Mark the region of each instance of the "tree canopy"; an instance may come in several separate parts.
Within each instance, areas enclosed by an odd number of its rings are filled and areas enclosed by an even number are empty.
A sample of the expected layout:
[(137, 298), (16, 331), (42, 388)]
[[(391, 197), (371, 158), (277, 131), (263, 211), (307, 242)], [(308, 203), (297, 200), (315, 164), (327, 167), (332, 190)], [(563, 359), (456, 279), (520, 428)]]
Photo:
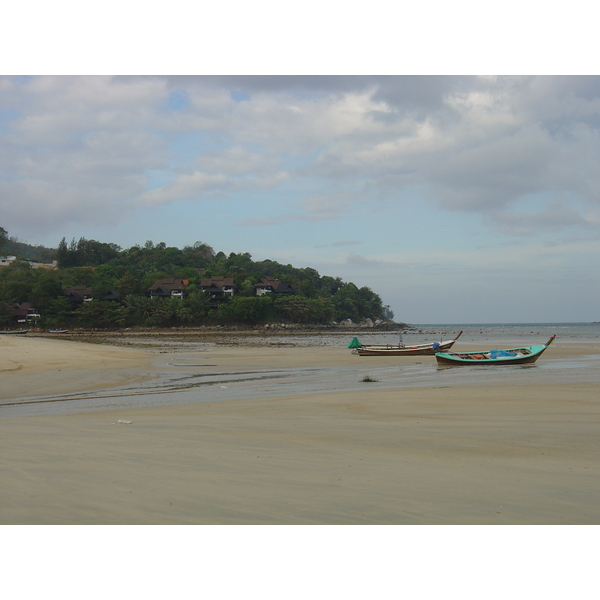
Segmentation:
[[(107, 328), (135, 326), (190, 326), (208, 324), (252, 324), (274, 322), (289, 322), (305, 324), (329, 324), (335, 321), (394, 318), (389, 308), (383, 305), (380, 296), (367, 287), (359, 287), (338, 277), (322, 276), (312, 267), (299, 268), (269, 260), (254, 261), (249, 253), (230, 253), (216, 252), (207, 244), (199, 242), (181, 249), (148, 240), (144, 245), (123, 249), (116, 245), (83, 238), (68, 243), (63, 237), (53, 254), (59, 265), (57, 270), (35, 269), (25, 260), (18, 260), (0, 270), (0, 325), (6, 326), (10, 319), (10, 308), (21, 302), (32, 302), (40, 313), (41, 326), (71, 326)], [(184, 279), (187, 283), (185, 298), (156, 299), (148, 297), (148, 290), (157, 279)], [(219, 301), (211, 300), (200, 288), (200, 280), (213, 277), (234, 278), (237, 293)], [(264, 277), (272, 277), (292, 287), (293, 294), (256, 296), (254, 284)], [(64, 289), (82, 286), (91, 291), (92, 301), (77, 305), (67, 300)], [(0, 228), (0, 242), (8, 239), (5, 230)]]
[(2, 251), (7, 240), (8, 240), (8, 236), (7, 232), (4, 228), (0, 227), (0, 251)]

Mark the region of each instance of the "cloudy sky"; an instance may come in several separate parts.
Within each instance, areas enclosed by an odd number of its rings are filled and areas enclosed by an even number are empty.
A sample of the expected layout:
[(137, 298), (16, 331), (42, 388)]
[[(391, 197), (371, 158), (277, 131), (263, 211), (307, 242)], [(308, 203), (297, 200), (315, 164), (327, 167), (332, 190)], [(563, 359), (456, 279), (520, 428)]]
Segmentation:
[(0, 225), (21, 241), (55, 247), (61, 239), (84, 237), (127, 247), (150, 240), (181, 248), (202, 241), (223, 252), (249, 252), (256, 261), (267, 258), (371, 287), (395, 313), (395, 319), (413, 323), (600, 321), (600, 76), (348, 75), (22, 75), (34, 71), (28, 63), (20, 70), (0, 77)]

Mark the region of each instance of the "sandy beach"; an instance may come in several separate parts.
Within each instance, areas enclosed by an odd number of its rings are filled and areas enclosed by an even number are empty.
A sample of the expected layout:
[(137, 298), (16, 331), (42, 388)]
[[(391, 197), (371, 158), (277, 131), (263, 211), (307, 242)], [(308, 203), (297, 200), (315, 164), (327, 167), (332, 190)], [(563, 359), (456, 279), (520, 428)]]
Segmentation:
[[(292, 394), (66, 414), (0, 419), (0, 524), (573, 524), (600, 524), (600, 435), (600, 385), (593, 381), (555, 381), (533, 385), (507, 382), (492, 384), (385, 389), (365, 384), (355, 390)], [(0, 405), (28, 397), (64, 394), (152, 382), (157, 359), (177, 372), (177, 354), (157, 353), (144, 348), (4, 335), (0, 347)], [(292, 365), (339, 367), (359, 358), (350, 356), (347, 349), (223, 345), (212, 349), (208, 359), (222, 370), (280, 368)], [(556, 344), (553, 359), (600, 352), (599, 345)]]

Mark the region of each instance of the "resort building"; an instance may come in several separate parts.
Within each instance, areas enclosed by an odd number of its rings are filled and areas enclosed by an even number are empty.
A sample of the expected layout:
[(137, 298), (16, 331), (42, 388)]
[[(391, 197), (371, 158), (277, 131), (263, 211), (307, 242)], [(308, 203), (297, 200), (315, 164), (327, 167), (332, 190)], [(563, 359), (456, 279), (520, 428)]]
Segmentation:
[(255, 292), (257, 296), (263, 296), (270, 293), (279, 294), (293, 294), (294, 292), (289, 283), (284, 283), (272, 277), (262, 277), (258, 283), (254, 284)]
[(147, 294), (152, 298), (181, 298), (185, 297), (187, 288), (189, 284), (189, 281), (184, 279), (161, 279), (155, 281), (153, 285), (147, 290)]
[(234, 278), (216, 277), (205, 279), (201, 279), (200, 286), (203, 292), (214, 299), (222, 299), (226, 297), (226, 295), (233, 296), (237, 287), (234, 282)]
[(23, 302), (16, 308), (11, 310), (10, 312), (15, 322), (20, 323), (29, 323), (41, 317), (37, 310), (31, 302)]
[(74, 305), (79, 305), (93, 300), (92, 289), (88, 287), (84, 286), (78, 286), (71, 288), (64, 288), (64, 294), (70, 302)]
[[(36, 269), (40, 268), (47, 269), (58, 269), (57, 262), (56, 260), (51, 263), (40, 263), (28, 260), (21, 260), (24, 262), (28, 263), (32, 268)], [(0, 256), (0, 267), (5, 267), (16, 261), (22, 259), (19, 259), (15, 256)]]

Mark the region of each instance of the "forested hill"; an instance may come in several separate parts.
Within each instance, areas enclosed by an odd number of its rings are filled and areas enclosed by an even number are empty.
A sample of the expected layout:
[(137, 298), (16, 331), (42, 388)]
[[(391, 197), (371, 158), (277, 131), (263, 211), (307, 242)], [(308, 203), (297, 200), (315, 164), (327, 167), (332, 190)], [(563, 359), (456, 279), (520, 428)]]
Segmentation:
[(56, 255), (56, 249), (47, 248), (41, 245), (35, 246), (19, 241), (17, 238), (9, 237), (7, 232), (0, 226), (0, 255), (16, 256), (22, 259), (27, 260), (44, 263), (48, 263), (55, 259)]
[[(107, 327), (117, 327), (141, 325), (173, 326), (229, 323), (252, 324), (267, 322), (286, 322), (324, 324), (350, 319), (356, 323), (369, 319), (391, 320), (393, 314), (377, 294), (367, 287), (359, 287), (338, 277), (322, 276), (311, 267), (299, 268), (269, 260), (254, 261), (249, 253), (217, 253), (209, 245), (199, 242), (181, 249), (147, 241), (144, 245), (123, 249), (116, 245), (83, 238), (69, 243), (63, 238), (55, 251), (46, 249), (43, 256), (36, 255), (32, 258), (15, 252), (19, 258), (31, 260), (48, 258), (57, 260), (58, 270), (34, 269), (28, 263), (18, 261), (0, 269), (0, 311), (4, 326), (7, 322), (6, 312), (17, 303), (32, 302), (40, 313), (43, 326), (61, 325)], [(169, 278), (186, 281), (184, 298), (149, 299), (149, 290), (157, 280)], [(235, 295), (222, 297), (217, 301), (203, 290), (200, 282), (219, 277), (235, 281)], [(289, 293), (257, 296), (255, 285), (264, 277), (271, 277), (284, 284)], [(86, 286), (94, 300), (77, 306), (67, 300), (64, 289)], [(6, 238), (0, 253), (8, 255)]]

